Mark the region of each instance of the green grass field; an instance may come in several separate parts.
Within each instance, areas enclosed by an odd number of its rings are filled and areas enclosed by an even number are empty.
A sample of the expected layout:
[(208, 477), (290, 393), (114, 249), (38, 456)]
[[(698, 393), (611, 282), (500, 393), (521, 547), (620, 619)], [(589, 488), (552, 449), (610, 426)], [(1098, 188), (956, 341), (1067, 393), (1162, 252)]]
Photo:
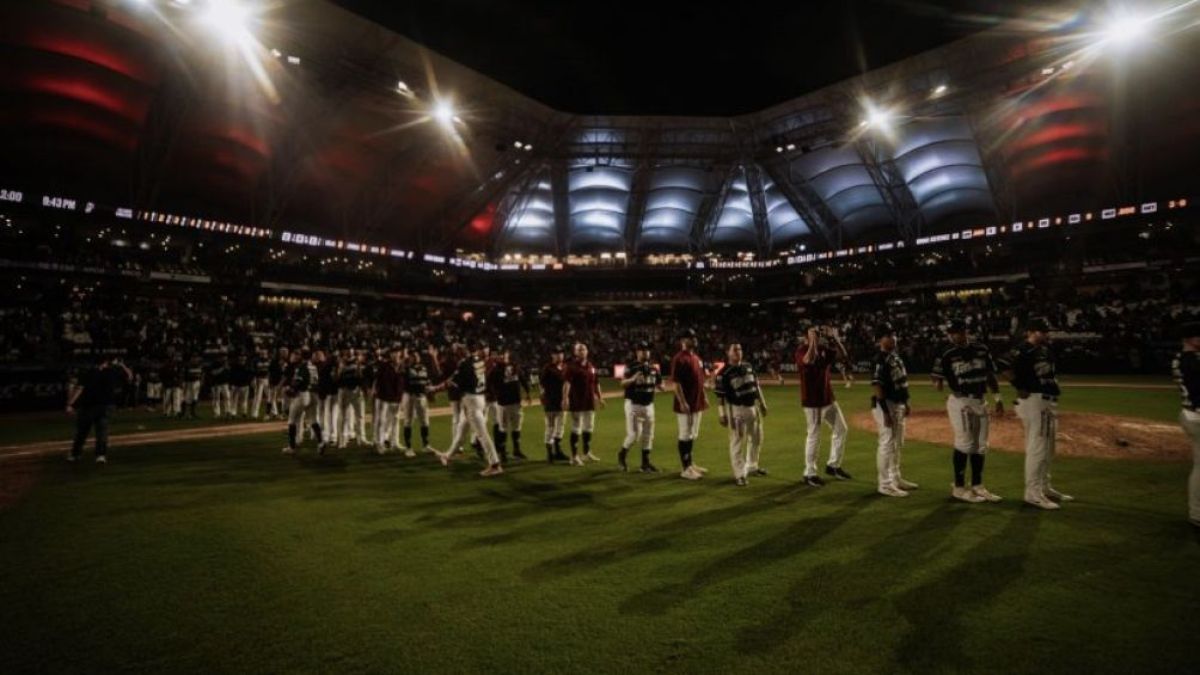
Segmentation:
[[(731, 485), (723, 428), (708, 414), (696, 452), (711, 476), (694, 484), (671, 473), (649, 476), (616, 472), (615, 451), (624, 430), (619, 406), (611, 402), (598, 418), (596, 450), (605, 462), (578, 469), (533, 462), (487, 481), (468, 460), (445, 469), (430, 458), (377, 457), (352, 449), (326, 457), (283, 458), (278, 434), (112, 450), (113, 463), (0, 462), (0, 481), (10, 502), (0, 507), (0, 662), (5, 672), (113, 671), (542, 672), (1192, 672), (1200, 662), (1195, 620), (1200, 614), (1200, 547), (1186, 523), (1186, 464), (1059, 458), (1054, 483), (1079, 499), (1055, 513), (1021, 507), (1021, 455), (993, 452), (986, 484), (1007, 499), (996, 505), (967, 505), (949, 501), (949, 448), (914, 442), (904, 449), (904, 475), (923, 487), (902, 501), (874, 495), (874, 435), (852, 429), (845, 466), (856, 479), (820, 489), (801, 487), (803, 427), (795, 390), (772, 388), (763, 463), (773, 474), (742, 490)], [(1173, 420), (1178, 408), (1173, 390), (1069, 389), (1061, 408)], [(668, 398), (659, 397), (656, 463), (678, 471)], [(540, 458), (541, 414), (534, 408), (526, 415), (526, 451)], [(866, 406), (867, 387), (837, 391), (847, 415)], [(941, 406), (932, 389), (919, 387), (915, 406)], [(434, 422), (435, 445), (446, 445), (448, 419)], [(47, 432), (9, 429), (5, 437), (44, 438)]]

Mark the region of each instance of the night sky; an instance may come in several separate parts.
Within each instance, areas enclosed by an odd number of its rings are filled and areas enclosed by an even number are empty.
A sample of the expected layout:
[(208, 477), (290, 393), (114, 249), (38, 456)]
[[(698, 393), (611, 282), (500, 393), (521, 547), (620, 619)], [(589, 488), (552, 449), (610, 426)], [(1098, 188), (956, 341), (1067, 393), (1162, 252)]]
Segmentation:
[(608, 0), (442, 0), (415, 2), (388, 0), (335, 0), (339, 5), (390, 28), (550, 106), (572, 113), (632, 114), (728, 115), (752, 112), (988, 28), (992, 19), (1010, 17), (1027, 3), (986, 0), (925, 3), (878, 0), (849, 0), (785, 3), (731, 2), (714, 11), (709, 3)]

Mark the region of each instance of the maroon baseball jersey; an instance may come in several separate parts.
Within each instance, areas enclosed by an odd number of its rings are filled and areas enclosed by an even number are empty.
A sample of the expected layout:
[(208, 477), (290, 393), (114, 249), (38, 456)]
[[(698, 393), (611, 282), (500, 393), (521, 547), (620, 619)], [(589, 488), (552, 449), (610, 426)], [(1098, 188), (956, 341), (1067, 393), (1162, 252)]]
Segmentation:
[(567, 365), (564, 371), (564, 379), (570, 386), (568, 406), (569, 412), (578, 412), (591, 411), (595, 409), (595, 394), (597, 379), (595, 367), (591, 362), (581, 363), (576, 360), (571, 360)]
[(382, 401), (395, 403), (400, 401), (403, 389), (403, 374), (390, 362), (385, 362), (377, 368), (375, 382), (375, 397)]
[(708, 408), (707, 398), (704, 389), (704, 371), (702, 363), (698, 356), (692, 352), (679, 351), (672, 360), (670, 372), (671, 379), (680, 392), (673, 401), (673, 408), (676, 413), (682, 413), (679, 404), (679, 398), (683, 399), (689, 407), (691, 412), (701, 412)]
[(564, 378), (564, 366), (548, 363), (543, 367), (539, 378), (541, 389), (541, 401), (545, 412), (562, 412), (563, 408), (562, 393)]
[(800, 378), (800, 389), (802, 406), (816, 408), (830, 405), (835, 401), (831, 380), (831, 367), (837, 358), (837, 352), (827, 345), (818, 345), (813, 361), (807, 364), (803, 360), (809, 346), (803, 344), (795, 351), (795, 360)]

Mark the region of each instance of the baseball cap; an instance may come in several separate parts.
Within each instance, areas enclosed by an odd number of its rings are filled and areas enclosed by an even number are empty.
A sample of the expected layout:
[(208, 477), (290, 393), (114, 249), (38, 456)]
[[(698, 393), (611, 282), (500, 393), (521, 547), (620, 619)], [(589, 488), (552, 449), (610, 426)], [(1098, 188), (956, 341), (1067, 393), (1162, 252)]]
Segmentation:
[(1184, 323), (1181, 327), (1181, 338), (1187, 338), (1200, 337), (1200, 321), (1191, 321)]
[(875, 336), (876, 340), (880, 339), (886, 336), (893, 336), (895, 331), (893, 327), (889, 322), (884, 322), (875, 327)]
[(679, 336), (681, 338), (696, 338), (698, 333), (692, 328), (689, 328), (682, 330)]
[(649, 350), (650, 346), (648, 342), (644, 340), (635, 342), (635, 349), (640, 350)]
[(951, 333), (959, 333), (966, 332), (967, 328), (965, 322), (961, 319), (953, 319), (947, 324), (946, 332)]
[(1044, 317), (1034, 317), (1029, 320), (1026, 329), (1028, 331), (1048, 332), (1051, 328), (1049, 323)]
[(467, 341), (467, 349), (472, 352), (488, 347), (486, 341), (479, 339), (472, 339)]
[(567, 351), (563, 344), (555, 344), (551, 346), (550, 351), (551, 354), (561, 353), (565, 353)]

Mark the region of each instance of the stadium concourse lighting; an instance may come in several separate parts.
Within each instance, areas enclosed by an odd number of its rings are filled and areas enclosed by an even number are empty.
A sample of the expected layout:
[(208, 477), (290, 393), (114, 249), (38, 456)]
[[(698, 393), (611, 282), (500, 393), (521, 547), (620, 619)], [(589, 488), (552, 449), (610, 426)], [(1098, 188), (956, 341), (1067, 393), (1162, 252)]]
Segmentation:
[(866, 107), (866, 117), (861, 124), (861, 126), (886, 130), (889, 126), (893, 118), (892, 112), (884, 108), (877, 107), (873, 104), (868, 103)]
[(940, 95), (946, 92), (948, 88), (946, 84), (940, 84), (934, 88), (933, 93), (935, 96)]

